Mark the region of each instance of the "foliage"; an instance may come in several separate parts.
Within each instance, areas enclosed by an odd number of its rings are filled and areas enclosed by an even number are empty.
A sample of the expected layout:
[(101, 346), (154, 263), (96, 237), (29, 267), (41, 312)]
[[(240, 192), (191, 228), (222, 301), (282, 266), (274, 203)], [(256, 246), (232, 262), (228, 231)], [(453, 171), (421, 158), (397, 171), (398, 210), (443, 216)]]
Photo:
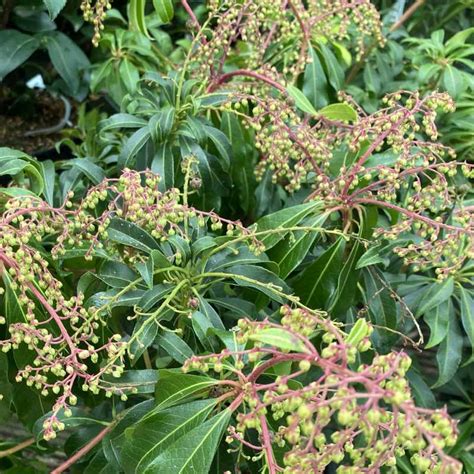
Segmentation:
[[(59, 66), (47, 43), (53, 34), (61, 38), (69, 31), (31, 31), (16, 23), (17, 9), (8, 21), (21, 30), (1, 30), (16, 52), (5, 66), (11, 74), (43, 44), (70, 95), (86, 102), (78, 108), (76, 127), (64, 131), (59, 150), (69, 149), (70, 158), (38, 160), (20, 151), (0, 147), (0, 176), (10, 181), (0, 191), (1, 220), (0, 419), (8, 420), (14, 413), (34, 437), (30, 451), (63, 449), (69, 459), (54, 471), (164, 473), (184, 472), (341, 472), (472, 472), (473, 409), (471, 392), (474, 337), (472, 270), (474, 228), (471, 181), (472, 37), (472, 27), (457, 31), (453, 19), (465, 25), (469, 6), (460, 1), (436, 10), (419, 2), (319, 1), (213, 0), (190, 6), (187, 1), (84, 1), (80, 5), (85, 24), (72, 38), (89, 37), (95, 48), (73, 46), (88, 53), (80, 69)], [(47, 469), (12, 443), (0, 452), (0, 467)], [(34, 14), (59, 18), (81, 11), (74, 2), (45, 2)], [(58, 431), (71, 432), (65, 444)]]

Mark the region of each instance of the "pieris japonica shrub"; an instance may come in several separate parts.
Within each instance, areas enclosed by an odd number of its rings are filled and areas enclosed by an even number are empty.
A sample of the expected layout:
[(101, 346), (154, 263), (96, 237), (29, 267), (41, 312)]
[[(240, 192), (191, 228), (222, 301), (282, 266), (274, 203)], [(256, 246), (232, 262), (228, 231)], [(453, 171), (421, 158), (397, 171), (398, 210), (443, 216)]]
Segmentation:
[[(469, 181), (474, 173), (471, 163), (460, 160), (437, 125), (456, 110), (452, 97), (438, 88), (388, 87), (377, 92), (377, 99), (347, 86), (364, 66), (384, 55), (387, 16), (367, 0), (338, 1), (261, 0), (190, 2), (168, 0), (116, 2), (81, 1), (83, 18), (92, 25), (97, 57), (110, 46), (110, 57), (94, 65), (93, 91), (108, 95), (121, 110), (110, 116), (81, 108), (79, 129), (63, 142), (71, 148), (74, 158), (41, 162), (19, 151), (0, 148), (0, 174), (12, 177), (6, 188), (0, 189), (0, 421), (17, 418), (34, 436), (0, 451), (0, 469), (29, 467), (29, 457), (35, 458), (34, 468), (46, 471), (35, 456), (18, 454), (23, 450), (64, 450), (68, 458), (53, 471), (147, 473), (390, 473), (394, 472), (460, 473), (472, 464), (467, 441), (472, 415), (472, 396), (462, 388), (473, 360), (469, 347), (474, 345), (472, 291), (473, 219)], [(395, 23), (400, 28), (413, 9)]]
[[(252, 459), (264, 462), (271, 473), (281, 470), (273, 449), (287, 447), (281, 462), (286, 472), (317, 472), (331, 463), (340, 464), (339, 471), (373, 469), (396, 463), (396, 457), (409, 453), (414, 464), (424, 472), (456, 472), (456, 462), (442, 451), (455, 442), (456, 425), (445, 412), (415, 408), (405, 376), (411, 360), (403, 353), (369, 357), (365, 363), (358, 356), (370, 350), (370, 326), (361, 318), (347, 335), (324, 315), (300, 306), (297, 298), (285, 293), (285, 285), (269, 270), (248, 263), (267, 262), (261, 257), (266, 245), (258, 238), (289, 231), (283, 227), (260, 232), (188, 206), (179, 190), (158, 191), (159, 175), (125, 170), (118, 179), (108, 179), (92, 189), (75, 205), (73, 195), (58, 209), (35, 197), (21, 197), (8, 200), (2, 219), (1, 250), (6, 318), (2, 318), (8, 335), (0, 342), (4, 354), (12, 351), (19, 368), (14, 381), (35, 387), (44, 397), (52, 396), (52, 410), (43, 421), (41, 433), (45, 440), (54, 439), (58, 430), (64, 429), (83, 391), (126, 400), (141, 393), (133, 381), (122, 380), (127, 368), (146, 353), (159, 331), (164, 345), (175, 360), (183, 362), (183, 370), (211, 371), (222, 376), (211, 383), (221, 390), (220, 405), (229, 400), (228, 416), (217, 415), (221, 424), (235, 416), (236, 425), (229, 428), (227, 441), (255, 449)], [(297, 307), (282, 306), (275, 322), (240, 319), (238, 333), (226, 335), (220, 316), (205, 299), (209, 288), (226, 280), (260, 290), (276, 301), (288, 301)], [(67, 269), (69, 252), (86, 262), (106, 260), (98, 266), (98, 278), (110, 289), (87, 298), (83, 291), (72, 291), (58, 278)], [(231, 347), (213, 355), (194, 355), (188, 344), (191, 329), (200, 335), (204, 348), (220, 346), (210, 330), (225, 341), (232, 337)], [(109, 310), (115, 305), (129, 307), (128, 321), (135, 321), (133, 330), (114, 332)], [(246, 440), (247, 430), (258, 431), (259, 445)], [(209, 466), (214, 455), (210, 451), (201, 466)], [(225, 226), (225, 235), (213, 239), (212, 234)], [(287, 368), (275, 379), (278, 364)], [(161, 284), (154, 280), (162, 274)], [(333, 428), (333, 418), (340, 428)]]

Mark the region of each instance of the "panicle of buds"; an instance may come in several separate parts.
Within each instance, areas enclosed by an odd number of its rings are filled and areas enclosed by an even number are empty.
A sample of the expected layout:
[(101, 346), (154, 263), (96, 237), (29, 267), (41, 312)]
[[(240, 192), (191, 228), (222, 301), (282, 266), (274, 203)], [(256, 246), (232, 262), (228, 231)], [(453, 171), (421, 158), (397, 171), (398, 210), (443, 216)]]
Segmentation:
[(94, 33), (92, 41), (93, 45), (97, 47), (99, 43), (101, 37), (101, 33), (104, 28), (103, 23), (108, 10), (112, 8), (111, 4), (112, 0), (82, 0), (80, 7), (83, 13), (83, 17), (86, 22), (90, 22), (94, 27)]
[(211, 77), (211, 82), (218, 82), (222, 79), (223, 67), (227, 59), (231, 59), (241, 44), (245, 44), (245, 56), (239, 55), (239, 63), (245, 70), (259, 71), (264, 67), (275, 67), (288, 79), (298, 76), (303, 70), (310, 57), (309, 52), (311, 41), (317, 40), (324, 41), (329, 38), (339, 41), (344, 40), (354, 47), (358, 59), (368, 45), (376, 42), (383, 45), (384, 41), (381, 31), (381, 23), (379, 13), (369, 0), (312, 0), (305, 2), (301, 0), (241, 0), (212, 0), (208, 3), (209, 9), (209, 17), (202, 31), (202, 39), (193, 57), (198, 74), (206, 78)]
[[(305, 309), (282, 306), (280, 322), (240, 320), (238, 325), (237, 342), (245, 348), (239, 351), (225, 350), (217, 354), (193, 357), (185, 363), (183, 370), (212, 371), (220, 375), (219, 383), (229, 388), (228, 396), (232, 401), (230, 407), (236, 412), (236, 425), (229, 429), (227, 442), (232, 445), (243, 445), (255, 451), (254, 461), (264, 456), (270, 472), (299, 473), (323, 473), (329, 464), (336, 463), (338, 473), (358, 473), (381, 472), (382, 466), (395, 466), (397, 459), (406, 455), (422, 473), (459, 473), (461, 468), (459, 463), (443, 451), (456, 442), (456, 422), (449, 417), (445, 409), (433, 410), (417, 407), (413, 400), (406, 375), (411, 363), (409, 356), (404, 352), (375, 355), (370, 363), (357, 363), (359, 353), (371, 350), (370, 335), (373, 328), (364, 320), (360, 318), (347, 335), (322, 314)], [(290, 367), (286, 375), (273, 375), (272, 367), (283, 364)], [(281, 465), (277, 460), (276, 451), (284, 452)]]
[[(454, 110), (454, 103), (448, 94), (435, 92), (423, 97), (415, 92), (403, 91), (387, 95), (384, 99), (385, 107), (372, 114), (367, 114), (347, 95), (341, 93), (341, 99), (357, 112), (357, 119), (351, 123), (319, 117), (300, 116), (288, 98), (268, 94), (265, 98), (258, 97), (249, 87), (231, 95), (224, 109), (237, 113), (255, 133), (255, 144), (262, 157), (255, 171), (258, 178), (269, 172), (275, 182), (279, 182), (290, 192), (297, 191), (303, 186), (312, 187), (313, 191), (308, 198), (322, 200), (328, 209), (346, 210), (348, 214), (361, 206), (372, 205), (396, 211), (400, 214), (398, 221), (383, 229), (378, 229), (378, 234), (388, 239), (411, 236), (409, 245), (396, 247), (395, 252), (417, 271), (435, 267), (440, 280), (459, 270), (466, 260), (474, 256), (474, 232), (472, 206), (464, 208), (458, 194), (464, 192), (454, 181), (455, 176), (470, 180), (474, 175), (474, 165), (455, 161), (455, 151), (436, 142), (438, 134), (435, 123), (438, 111), (447, 112)], [(345, 164), (335, 172), (331, 167), (333, 160), (340, 154), (346, 155)]]
[[(186, 220), (202, 227), (209, 225), (215, 231), (223, 229), (227, 235), (241, 237), (256, 254), (264, 249), (252, 232), (239, 223), (223, 219), (213, 212), (202, 212), (182, 204), (180, 192), (174, 188), (161, 193), (158, 189), (159, 176), (149, 171), (140, 173), (126, 169), (119, 178), (106, 180), (89, 190), (78, 205), (73, 204), (71, 191), (62, 207), (55, 208), (38, 198), (26, 196), (14, 198), (7, 202), (0, 223), (0, 267), (5, 288), (1, 288), (0, 296), (12, 311), (0, 318), (0, 324), (8, 324), (7, 331), (8, 337), (0, 341), (0, 348), (5, 352), (27, 349), (32, 352), (31, 362), (22, 366), (15, 379), (37, 389), (44, 395), (57, 395), (50, 419), (45, 420), (44, 437), (52, 440), (56, 431), (64, 426), (58, 417), (58, 413), (70, 414), (69, 407), (78, 401), (73, 389), (78, 386), (94, 394), (104, 390), (107, 396), (119, 395), (123, 398), (134, 391), (133, 387), (114, 386), (113, 379), (122, 376), (128, 347), (119, 334), (109, 333), (107, 327), (107, 312), (86, 302), (82, 293), (74, 294), (61, 282), (69, 253), (83, 255), (86, 260), (92, 260), (95, 253), (100, 250), (127, 263), (139, 261), (140, 253), (134, 248), (113, 241), (109, 234), (111, 225), (136, 225), (148, 232), (159, 243), (176, 235), (189, 240), (183, 224)], [(181, 258), (177, 253), (174, 263), (179, 264)]]

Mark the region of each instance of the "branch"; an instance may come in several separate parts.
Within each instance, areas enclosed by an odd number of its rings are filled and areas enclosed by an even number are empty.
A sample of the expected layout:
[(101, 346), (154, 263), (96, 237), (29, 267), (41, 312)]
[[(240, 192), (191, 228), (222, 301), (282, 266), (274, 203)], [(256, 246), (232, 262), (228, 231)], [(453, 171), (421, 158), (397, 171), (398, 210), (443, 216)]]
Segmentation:
[(197, 30), (201, 30), (201, 26), (194, 13), (192, 9), (188, 3), (187, 0), (181, 0), (181, 3), (184, 8), (190, 17), (192, 23)]
[(65, 462), (52, 471), (51, 474), (60, 474), (67, 470), (71, 466), (75, 463), (83, 456), (96, 446), (112, 429), (115, 425), (115, 423), (111, 423), (101, 431), (90, 441), (79, 450), (70, 458)]
[(8, 449), (1, 451), (0, 452), (0, 459), (6, 457), (7, 457), (31, 445), (35, 443), (35, 438), (30, 438)]
[(402, 26), (406, 20), (408, 20), (418, 8), (422, 6), (425, 2), (425, 0), (416, 0), (404, 13), (396, 23), (395, 23), (391, 26), (389, 31), (392, 32), (396, 30)]
[(232, 78), (238, 76), (242, 76), (251, 77), (258, 80), (266, 83), (277, 89), (281, 92), (286, 92), (286, 89), (280, 84), (274, 80), (268, 77), (253, 71), (240, 69), (222, 75), (219, 77), (214, 85), (210, 87), (208, 92), (212, 92), (218, 86)]

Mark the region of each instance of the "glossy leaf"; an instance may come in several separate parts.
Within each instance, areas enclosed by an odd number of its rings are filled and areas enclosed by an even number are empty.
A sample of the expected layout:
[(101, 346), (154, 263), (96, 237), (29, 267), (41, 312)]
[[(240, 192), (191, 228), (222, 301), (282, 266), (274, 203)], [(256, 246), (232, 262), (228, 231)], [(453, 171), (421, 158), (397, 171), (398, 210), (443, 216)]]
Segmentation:
[(307, 64), (304, 75), (303, 89), (302, 90), (304, 94), (315, 108), (318, 109), (327, 105), (329, 101), (327, 91), (327, 79), (320, 60), (315, 50), (311, 47), (309, 51), (310, 62)]
[(308, 353), (309, 351), (305, 346), (304, 342), (288, 331), (281, 328), (265, 328), (256, 331), (249, 336), (250, 340), (266, 344), (283, 350), (290, 351)]
[(145, 12), (146, 0), (130, 0), (129, 7), (129, 17), (132, 28), (138, 31), (148, 37), (148, 32), (145, 19)]
[(112, 241), (149, 253), (158, 247), (158, 245), (151, 235), (133, 223), (116, 217), (111, 220), (111, 221), (107, 229), (108, 236)]
[(339, 104), (331, 104), (319, 110), (318, 114), (330, 120), (348, 122), (353, 122), (357, 121), (358, 116), (354, 108), (346, 104), (341, 103)]
[(454, 376), (460, 364), (462, 356), (463, 337), (458, 322), (452, 312), (449, 316), (449, 324), (446, 337), (440, 345), (436, 356), (439, 372), (437, 381), (433, 386), (433, 388), (439, 387), (449, 382)]
[(453, 292), (454, 288), (454, 282), (452, 276), (442, 282), (438, 282), (434, 283), (428, 287), (428, 290), (425, 295), (417, 310), (417, 315), (425, 314), (429, 311), (443, 302), (450, 298)]
[(0, 81), (2, 81), (4, 77), (25, 62), (38, 48), (40, 44), (39, 40), (33, 36), (27, 35), (16, 30), (5, 29), (5, 30), (0, 31), (0, 43), (2, 46), (0, 49)]
[(449, 326), (449, 319), (451, 316), (451, 307), (452, 303), (450, 299), (448, 299), (425, 314), (424, 319), (430, 328), (430, 337), (428, 342), (425, 347), (427, 349), (437, 345), (444, 340), (448, 332)]
[(473, 353), (474, 355), (474, 299), (471, 293), (466, 289), (460, 286), (459, 291), (459, 296), (461, 315), (461, 319), (464, 330), (468, 337), (471, 347)]
[(125, 440), (121, 454), (122, 466), (126, 472), (135, 473), (143, 472), (154, 460), (159, 454), (189, 431), (203, 423), (210, 413), (216, 402), (212, 400), (202, 400), (180, 405), (178, 408), (173, 407), (160, 411), (155, 410), (142, 421), (129, 428), (125, 432)]
[(339, 237), (338, 240), (318, 258), (302, 272), (293, 285), (295, 292), (301, 299), (304, 304), (317, 308), (324, 308), (328, 303), (336, 288), (342, 261), (343, 252), (345, 245), (345, 240)]
[(43, 1), (47, 8), (51, 19), (54, 20), (66, 4), (66, 0), (43, 0)]
[[(311, 247), (319, 236), (319, 232), (303, 230), (301, 231), (292, 232), (274, 246), (269, 253), (273, 261), (279, 264), (279, 276), (284, 279), (294, 270), (298, 267), (307, 255)], [(301, 224), (301, 226), (318, 228), (323, 226), (327, 218), (327, 214), (323, 214), (308, 217)]]
[(184, 363), (188, 359), (194, 355), (193, 351), (186, 342), (183, 341), (183, 339), (172, 332), (165, 331), (157, 337), (157, 344), (167, 353), (175, 360), (180, 363)]
[(288, 232), (284, 230), (288, 228), (298, 226), (302, 220), (313, 212), (318, 213), (322, 208), (321, 203), (317, 202), (310, 202), (307, 203), (287, 208), (281, 210), (267, 215), (258, 220), (256, 224), (256, 228), (257, 232), (262, 233), (266, 231), (270, 231), (275, 230), (275, 232), (269, 232), (260, 236), (259, 239), (265, 246), (267, 251), (270, 249), (286, 236)]
[(210, 467), (219, 443), (223, 434), (227, 427), (231, 416), (231, 411), (225, 410), (189, 431), (164, 450), (143, 472), (145, 474), (186, 474), (205, 473), (209, 472)]
[(153, 4), (156, 11), (161, 21), (165, 24), (170, 23), (174, 16), (174, 9), (173, 0), (153, 0)]
[(51, 60), (56, 70), (64, 81), (66, 85), (73, 95), (78, 93), (81, 82), (81, 75), (90, 65), (88, 58), (80, 48), (66, 35), (58, 31), (48, 32), (46, 45)]
[(318, 115), (316, 110), (311, 103), (306, 97), (303, 92), (301, 92), (297, 87), (289, 85), (291, 86), (287, 86), (287, 92), (289, 96), (293, 99), (297, 108), (306, 113), (313, 115)]
[(189, 398), (196, 394), (205, 392), (218, 382), (214, 379), (207, 377), (198, 375), (184, 374), (180, 371), (162, 370), (159, 372), (160, 376), (160, 380), (156, 387), (156, 410), (161, 410), (176, 405), (181, 401)]

